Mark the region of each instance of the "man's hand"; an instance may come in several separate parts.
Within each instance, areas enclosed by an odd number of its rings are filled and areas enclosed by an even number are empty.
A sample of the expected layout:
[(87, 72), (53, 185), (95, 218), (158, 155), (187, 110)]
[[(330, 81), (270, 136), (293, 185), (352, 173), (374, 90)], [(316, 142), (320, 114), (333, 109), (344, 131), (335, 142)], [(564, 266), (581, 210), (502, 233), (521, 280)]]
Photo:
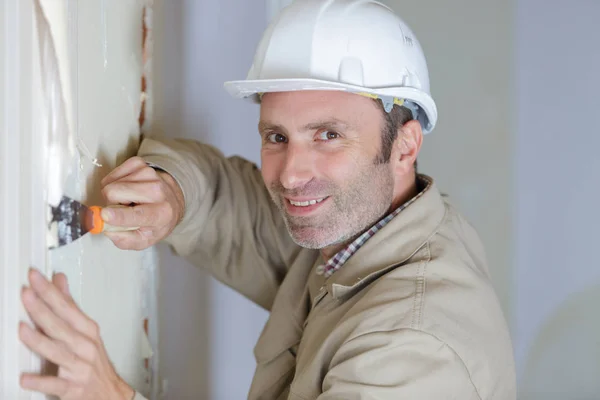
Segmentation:
[(58, 376), (44, 376), (26, 373), (21, 376), (21, 386), (25, 389), (56, 396), (64, 400), (131, 400), (135, 392), (117, 375), (109, 359), (100, 336), (98, 325), (81, 311), (70, 296), (66, 277), (63, 273), (56, 275), (51, 283), (36, 270), (31, 270), (29, 274), (30, 288), (23, 288), (22, 299), (25, 308), (38, 329), (34, 329), (24, 322), (19, 325), (19, 336), (23, 343), (35, 353), (58, 366)]
[(109, 205), (128, 205), (135, 203), (133, 207), (103, 209), (102, 218), (112, 226), (141, 227), (137, 231), (125, 232), (106, 232), (105, 235), (110, 238), (118, 248), (130, 250), (142, 250), (155, 244), (170, 234), (183, 217), (185, 205), (183, 193), (176, 181), (167, 173), (157, 171), (150, 167), (139, 157), (132, 157), (115, 169), (101, 181), (102, 192)]

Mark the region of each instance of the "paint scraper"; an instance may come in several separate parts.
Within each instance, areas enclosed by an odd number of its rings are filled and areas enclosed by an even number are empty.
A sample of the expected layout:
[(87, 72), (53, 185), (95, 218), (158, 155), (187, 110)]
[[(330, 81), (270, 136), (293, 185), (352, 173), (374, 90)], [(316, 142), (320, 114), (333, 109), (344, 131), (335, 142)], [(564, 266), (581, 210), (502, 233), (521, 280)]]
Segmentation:
[(88, 233), (97, 234), (104, 232), (120, 232), (137, 230), (139, 227), (120, 227), (112, 226), (104, 222), (101, 217), (101, 207), (95, 206), (88, 207), (81, 203), (66, 196), (63, 196), (59, 204), (55, 207), (49, 205), (51, 214), (49, 219), (48, 234), (48, 249), (52, 249), (60, 247), (70, 243), (78, 239)]

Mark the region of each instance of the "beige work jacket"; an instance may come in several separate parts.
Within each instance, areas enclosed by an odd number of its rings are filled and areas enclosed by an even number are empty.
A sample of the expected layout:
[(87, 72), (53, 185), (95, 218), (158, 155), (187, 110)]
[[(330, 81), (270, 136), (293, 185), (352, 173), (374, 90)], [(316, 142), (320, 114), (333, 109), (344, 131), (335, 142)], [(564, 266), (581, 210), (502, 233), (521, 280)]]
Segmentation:
[(474, 229), (441, 194), (433, 180), (425, 192), (369, 240), (336, 272), (327, 279), (314, 271), (324, 261), (318, 251), (301, 248), (292, 241), (281, 217), (270, 198), (258, 168), (250, 162), (238, 157), (224, 157), (217, 149), (194, 141), (144, 139), (139, 154), (149, 163), (170, 173), (180, 185), (185, 196), (186, 216), (167, 240), (177, 254), (208, 270), (218, 279), (269, 311), (270, 316), (254, 350), (257, 366), (248, 399), (329, 400), (333, 399), (432, 400), (446, 399), (469, 400), (514, 400), (516, 396), (513, 351), (505, 319), (491, 283), (481, 242)]

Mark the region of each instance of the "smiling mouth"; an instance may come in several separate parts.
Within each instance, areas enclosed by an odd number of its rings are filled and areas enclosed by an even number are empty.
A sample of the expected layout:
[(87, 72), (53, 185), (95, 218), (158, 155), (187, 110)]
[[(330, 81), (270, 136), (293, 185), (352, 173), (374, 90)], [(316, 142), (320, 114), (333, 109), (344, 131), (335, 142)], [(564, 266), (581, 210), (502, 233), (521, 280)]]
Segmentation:
[(304, 201), (295, 201), (288, 199), (287, 200), (290, 204), (296, 207), (306, 207), (320, 203), (327, 199), (329, 197), (324, 197), (322, 198)]

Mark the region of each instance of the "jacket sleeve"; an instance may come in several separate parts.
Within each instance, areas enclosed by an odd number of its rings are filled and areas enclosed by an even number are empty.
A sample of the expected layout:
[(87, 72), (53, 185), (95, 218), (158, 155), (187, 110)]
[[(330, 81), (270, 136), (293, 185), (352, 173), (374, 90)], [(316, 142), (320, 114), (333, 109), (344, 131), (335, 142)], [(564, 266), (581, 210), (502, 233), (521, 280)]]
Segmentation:
[(363, 335), (346, 342), (337, 352), (323, 381), (323, 392), (317, 400), (346, 399), (350, 400), (365, 399), (445, 399), (482, 400), (471, 380), (470, 375), (461, 359), (449, 346), (431, 335), (420, 331), (409, 329), (403, 329), (389, 332), (376, 332)]
[(236, 156), (227, 158), (214, 147), (191, 140), (181, 139), (155, 139), (145, 138), (137, 153), (150, 165), (165, 170), (179, 183), (185, 198), (185, 216), (166, 241), (178, 255), (183, 256), (193, 264), (207, 269), (216, 278), (264, 308), (270, 310), (275, 294), (289, 267), (300, 250), (287, 232), (283, 219), (270, 197), (257, 166), (249, 161)]

